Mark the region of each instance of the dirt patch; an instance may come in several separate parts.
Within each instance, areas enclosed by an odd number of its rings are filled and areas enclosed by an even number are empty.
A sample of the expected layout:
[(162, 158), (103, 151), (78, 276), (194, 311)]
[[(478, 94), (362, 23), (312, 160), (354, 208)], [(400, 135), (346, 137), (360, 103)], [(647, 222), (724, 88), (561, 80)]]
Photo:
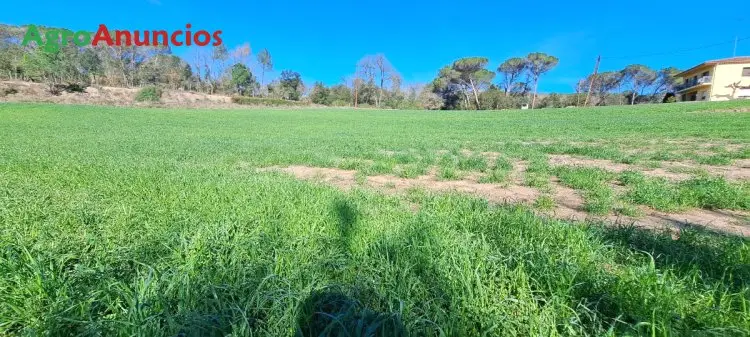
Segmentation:
[[(539, 194), (538, 190), (528, 187), (515, 185), (506, 187), (495, 184), (482, 184), (472, 180), (465, 180), (443, 181), (436, 180), (434, 170), (429, 174), (413, 178), (402, 178), (390, 175), (368, 176), (363, 178), (363, 185), (379, 189), (388, 192), (400, 192), (415, 188), (422, 188), (433, 191), (442, 192), (457, 192), (480, 196), (493, 203), (529, 203), (535, 201)], [(324, 168), (301, 166), (291, 166), (283, 168), (269, 168), (271, 169), (289, 173), (300, 179), (320, 181), (329, 183), (342, 189), (348, 190), (357, 185), (356, 171), (330, 168)], [(270, 169), (263, 169), (265, 171)]]
[(563, 220), (580, 221), (600, 221), (617, 225), (631, 225), (642, 228), (677, 231), (683, 228), (691, 226), (699, 226), (712, 230), (744, 236), (750, 236), (750, 212), (719, 210), (692, 209), (681, 213), (668, 213), (652, 210), (645, 207), (639, 207), (646, 215), (638, 218), (620, 215), (593, 216), (583, 210), (584, 200), (576, 190), (563, 186), (554, 177), (551, 183), (554, 191), (553, 198), (556, 203), (556, 208), (549, 214), (555, 218)]
[(549, 164), (552, 166), (578, 166), (595, 167), (618, 173), (627, 170), (631, 168), (631, 166), (626, 164), (616, 163), (609, 160), (593, 159), (575, 157), (568, 155), (549, 155)]
[[(437, 180), (434, 169), (428, 174), (414, 178), (402, 178), (390, 175), (370, 176), (358, 179), (354, 170), (300, 166), (262, 168), (258, 171), (276, 171), (288, 173), (299, 179), (324, 182), (346, 191), (359, 185), (376, 189), (389, 194), (405, 192), (410, 189), (419, 188), (437, 192), (459, 192), (484, 198), (492, 203), (511, 203), (532, 204), (541, 194), (537, 189), (516, 184), (505, 186), (494, 184), (481, 184), (471, 180), (443, 181)], [(556, 205), (552, 211), (539, 213), (561, 220), (578, 221), (600, 221), (611, 224), (626, 225), (654, 229), (666, 229), (674, 231), (690, 226), (700, 226), (712, 230), (746, 236), (750, 236), (750, 212), (740, 211), (711, 210), (695, 209), (680, 213), (666, 213), (640, 207), (645, 215), (639, 218), (613, 214), (602, 216), (589, 215), (583, 208), (584, 200), (577, 191), (560, 184), (557, 178), (552, 177), (550, 183), (552, 190), (552, 196)], [(418, 205), (409, 204), (411, 211), (418, 211)]]
[(740, 107), (738, 108), (725, 109), (715, 110), (708, 111), (711, 112), (730, 113), (741, 113), (750, 112), (750, 108), (746, 107)]
[[(135, 107), (165, 107), (188, 108), (237, 109), (269, 108), (270, 107), (241, 105), (232, 103), (230, 97), (225, 95), (215, 95), (183, 90), (164, 89), (160, 103), (135, 103), (135, 97), (140, 88), (130, 88), (99, 86), (88, 86), (83, 93), (73, 93), (63, 92), (58, 95), (51, 94), (46, 84), (17, 81), (0, 81), (0, 90), (7, 88), (16, 89), (16, 93), (0, 97), (0, 102), (43, 102), (61, 104), (75, 104)], [(284, 107), (284, 109), (318, 107), (318, 105), (297, 107)]]
[(680, 181), (690, 179), (693, 175), (679, 172), (692, 171), (698, 171), (702, 170), (707, 172), (711, 175), (721, 176), (728, 180), (745, 180), (750, 179), (750, 160), (736, 160), (732, 166), (719, 166), (703, 165), (680, 162), (662, 162), (663, 168), (656, 168), (652, 169), (639, 166), (613, 162), (609, 160), (582, 158), (565, 155), (549, 155), (549, 163), (554, 166), (576, 166), (595, 167), (617, 173), (627, 170), (641, 171), (646, 176), (665, 178), (674, 181)]

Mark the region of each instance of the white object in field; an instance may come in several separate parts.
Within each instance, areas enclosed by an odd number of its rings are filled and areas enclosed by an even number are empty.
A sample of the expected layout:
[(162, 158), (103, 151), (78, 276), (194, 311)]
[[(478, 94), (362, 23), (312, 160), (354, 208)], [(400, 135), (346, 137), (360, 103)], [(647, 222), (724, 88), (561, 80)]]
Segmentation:
[(524, 110), (529, 108), (529, 105), (527, 104), (523, 104), (521, 107), (521, 109), (525, 109)]

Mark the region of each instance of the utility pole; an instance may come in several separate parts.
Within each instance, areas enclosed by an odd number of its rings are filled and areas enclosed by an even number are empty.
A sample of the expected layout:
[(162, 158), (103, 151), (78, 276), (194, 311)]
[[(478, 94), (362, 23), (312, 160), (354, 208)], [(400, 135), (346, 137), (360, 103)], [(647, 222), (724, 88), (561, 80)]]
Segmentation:
[(586, 98), (584, 103), (584, 107), (587, 106), (590, 99), (590, 97), (594, 81), (595, 81), (598, 71), (598, 70), (600, 63), (601, 58), (600, 54), (597, 58), (595, 65), (593, 74), (589, 82), (589, 87)]
[(353, 86), (354, 84), (354, 108), (357, 108), (358, 104), (358, 79), (355, 75)]

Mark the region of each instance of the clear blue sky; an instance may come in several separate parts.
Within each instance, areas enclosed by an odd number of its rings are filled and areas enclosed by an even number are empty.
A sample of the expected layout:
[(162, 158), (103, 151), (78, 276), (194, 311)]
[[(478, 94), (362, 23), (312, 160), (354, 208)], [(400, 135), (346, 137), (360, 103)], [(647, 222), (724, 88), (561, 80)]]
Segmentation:
[[(101, 22), (112, 29), (143, 30), (180, 30), (189, 22), (194, 29), (222, 30), (224, 42), (230, 48), (249, 41), (254, 53), (267, 47), (273, 56), (276, 70), (291, 69), (300, 72), (306, 82), (319, 80), (331, 85), (352, 73), (358, 59), (367, 54), (384, 53), (403, 76), (406, 83), (426, 82), (432, 79), (440, 67), (464, 56), (487, 56), (494, 70), (504, 59), (537, 51), (549, 53), (560, 58), (560, 65), (540, 81), (540, 92), (570, 92), (576, 80), (591, 73), (597, 53), (603, 55), (602, 70), (617, 70), (631, 63), (640, 63), (655, 68), (674, 66), (685, 69), (705, 60), (732, 56), (733, 43), (667, 55), (632, 57), (646, 54), (665, 53), (733, 41), (735, 37), (750, 37), (750, 0), (732, 0), (711, 2), (688, 0), (680, 2), (636, 1), (448, 1), (361, 0), (357, 1), (297, 0), (293, 1), (185, 0), (130, 0), (128, 5), (112, 1), (93, 1), (35, 0), (33, 8), (25, 1), (7, 1), (0, 6), (0, 23), (54, 26), (78, 30), (95, 30)], [(736, 55), (750, 55), (750, 39), (739, 42)], [(186, 50), (174, 50), (177, 55), (184, 55)]]

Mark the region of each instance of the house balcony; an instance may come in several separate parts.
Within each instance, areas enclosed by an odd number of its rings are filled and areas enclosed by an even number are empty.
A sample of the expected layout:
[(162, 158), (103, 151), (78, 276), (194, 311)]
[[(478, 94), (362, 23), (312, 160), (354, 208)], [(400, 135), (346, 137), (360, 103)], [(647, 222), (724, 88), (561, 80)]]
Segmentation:
[(692, 78), (686, 79), (685, 82), (676, 86), (675, 89), (678, 92), (682, 91), (696, 87), (703, 86), (711, 84), (712, 76), (703, 76), (696, 79)]

